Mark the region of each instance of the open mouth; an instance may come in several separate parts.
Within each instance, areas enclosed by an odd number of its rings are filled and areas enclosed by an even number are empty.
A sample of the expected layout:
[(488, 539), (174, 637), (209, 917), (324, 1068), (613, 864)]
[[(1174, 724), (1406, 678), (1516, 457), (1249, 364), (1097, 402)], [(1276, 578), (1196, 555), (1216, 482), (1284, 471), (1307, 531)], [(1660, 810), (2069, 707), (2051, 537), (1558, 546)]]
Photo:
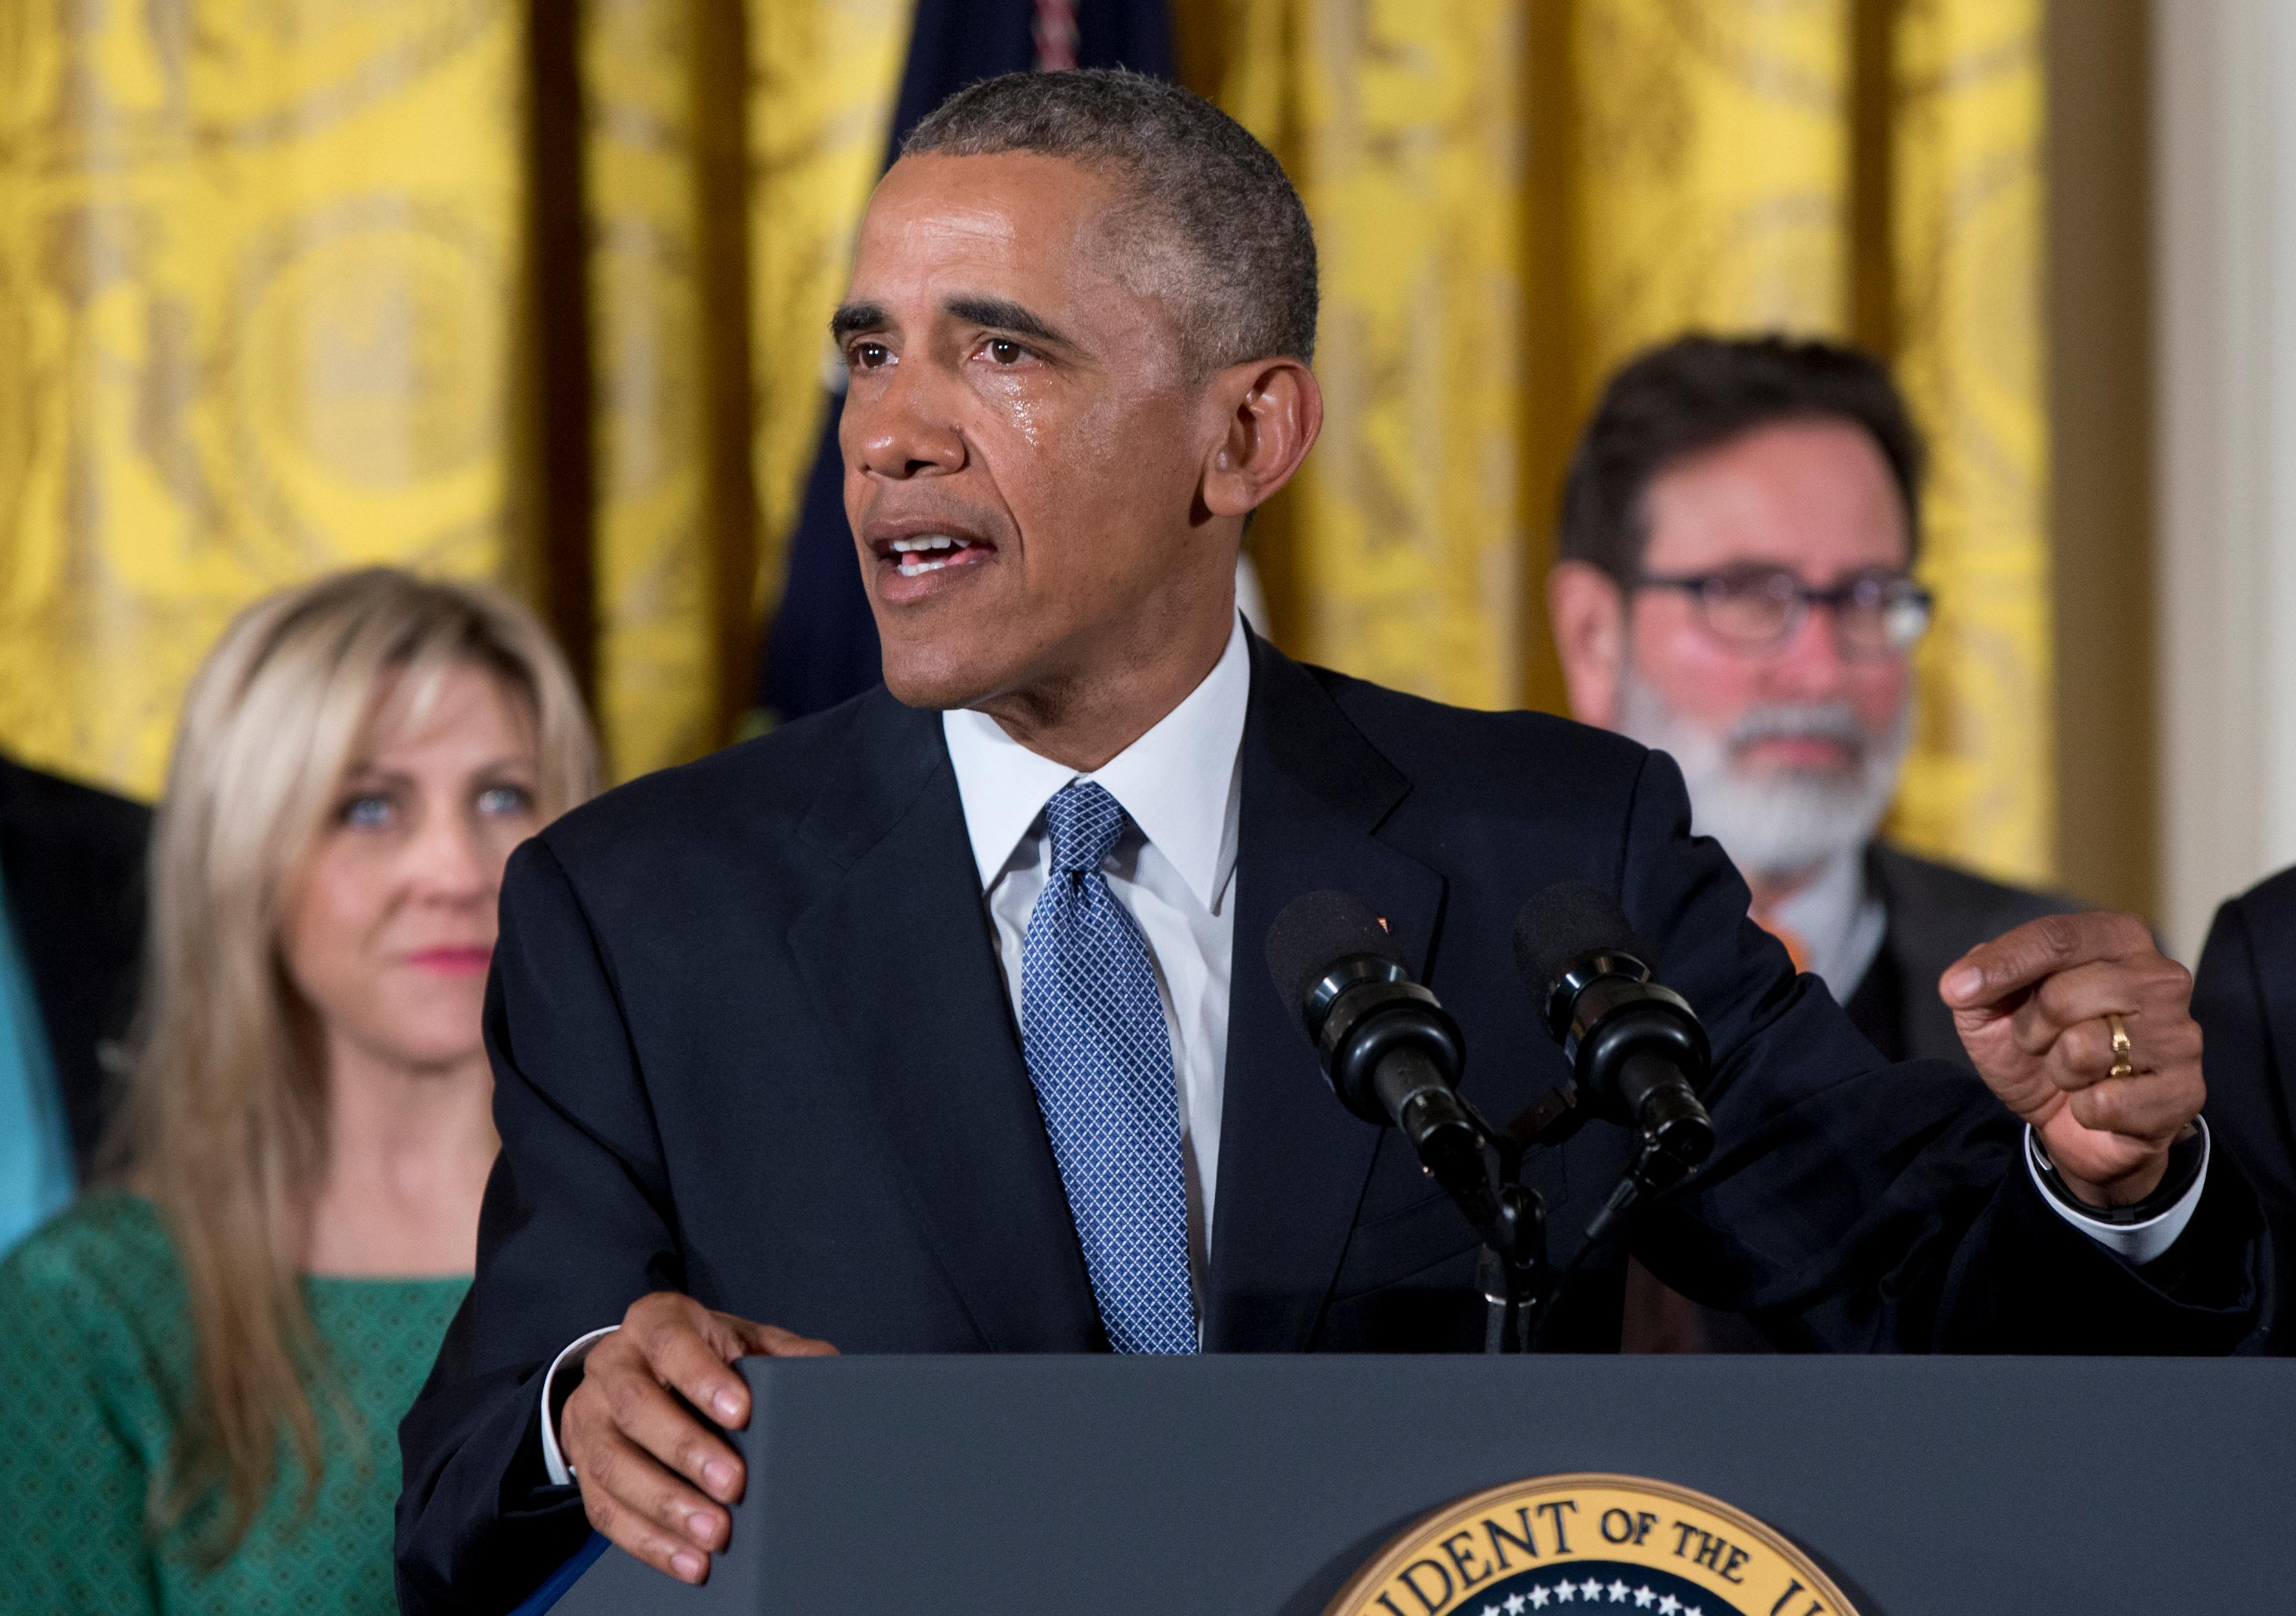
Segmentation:
[(929, 600), (966, 571), (994, 560), (998, 547), (988, 539), (959, 529), (941, 518), (921, 516), (870, 524), (865, 544), (877, 566), (872, 587), (877, 599), (889, 605), (900, 606)]
[(993, 553), (994, 546), (962, 536), (942, 533), (931, 533), (889, 540), (880, 547), (881, 559), (890, 562), (900, 577), (916, 578), (963, 563), (968, 559), (984, 559), (987, 553)]

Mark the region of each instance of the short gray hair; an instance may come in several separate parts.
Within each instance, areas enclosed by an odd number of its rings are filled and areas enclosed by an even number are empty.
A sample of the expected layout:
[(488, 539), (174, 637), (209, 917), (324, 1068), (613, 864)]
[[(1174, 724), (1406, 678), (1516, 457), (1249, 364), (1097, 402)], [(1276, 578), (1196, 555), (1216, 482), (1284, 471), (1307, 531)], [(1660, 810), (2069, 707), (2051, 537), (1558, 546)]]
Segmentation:
[(919, 123), (903, 144), (902, 153), (972, 156), (1025, 152), (1117, 170), (1131, 195), (1126, 215), (1114, 220), (1132, 281), (1170, 298), (1186, 358), (1201, 373), (1256, 358), (1312, 359), (1318, 307), (1316, 247), (1306, 209), (1277, 159), (1240, 124), (1207, 101), (1169, 82), (1121, 69), (1011, 73), (980, 81), (954, 94)]

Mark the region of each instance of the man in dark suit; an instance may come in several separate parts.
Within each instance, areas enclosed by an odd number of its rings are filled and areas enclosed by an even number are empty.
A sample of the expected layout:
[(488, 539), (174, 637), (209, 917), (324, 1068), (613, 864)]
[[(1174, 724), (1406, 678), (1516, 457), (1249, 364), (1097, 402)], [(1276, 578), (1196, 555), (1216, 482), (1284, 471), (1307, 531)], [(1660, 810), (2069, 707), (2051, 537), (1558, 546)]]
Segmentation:
[[(1929, 621), (1930, 596), (1911, 578), (1920, 538), (1922, 443), (1901, 396), (1881, 363), (1857, 349), (1825, 341), (1687, 335), (1637, 356), (1608, 381), (1574, 453), (1564, 489), (1549, 607), (1573, 715), (1669, 752), (1685, 772), (1697, 830), (1719, 840), (1750, 884), (1753, 917), (1784, 941), (1797, 965), (1820, 979), (1886, 1058), (1969, 1060), (1937, 983), (1969, 950), (2027, 922), (2078, 906), (2054, 895), (2006, 885), (1891, 846), (1878, 835), (1912, 735), (1912, 648)], [(1741, 1321), (1693, 1308), (1633, 1270), (1629, 1281), (1628, 1349), (1759, 1349), (1762, 1338)]]
[(2296, 1355), (2296, 870), (2282, 871), (2221, 906), (2212, 923), (2195, 976), (2192, 1009), (2206, 1037), (2211, 1074), (2205, 1112), (2216, 1138), (2253, 1185), (2271, 1229), (2278, 1271), (2270, 1333), (2274, 1351)]
[[(102, 1052), (126, 1032), (142, 939), (143, 892), (151, 813), (140, 804), (0, 758), (0, 924), (9, 928), (0, 949), (0, 1073), (17, 1092), (0, 1096), (0, 1112), (23, 1119), (9, 1125), (10, 1183), (1, 1187), (15, 1225), (53, 1209), (89, 1176), (110, 1113), (110, 1087)], [(0, 1251), (29, 1229), (0, 1227)]]
[[(1849, 1349), (2226, 1350), (2252, 1329), (2259, 1245), (2253, 1203), (2184, 1136), (2202, 1092), (2185, 980), (2125, 918), (2021, 931), (1962, 963), (1954, 1002), (1984, 1079), (1944, 1062), (1889, 1067), (1746, 916), (1746, 890), (1712, 842), (1693, 840), (1676, 767), (1631, 742), (1541, 715), (1468, 714), (1297, 665), (1243, 631), (1233, 606), (1234, 561), (1245, 517), (1290, 480), (1319, 430), (1313, 236), (1275, 160), (1229, 119), (1179, 89), (1128, 75), (1075, 72), (995, 79), (960, 93), (921, 126), (872, 199), (836, 331), (851, 378), (840, 424), (849, 510), (883, 644), (887, 690), (578, 809), (513, 857), (488, 1011), (503, 1154), (487, 1195), (474, 1286), (402, 1431), (399, 1596), (409, 1612), (507, 1605), (596, 1527), (653, 1566), (700, 1580), (743, 1485), (740, 1460), (692, 1411), (742, 1424), (748, 1394), (726, 1366), (746, 1351), (1472, 1350), (1483, 1327), (1474, 1236), (1397, 1141), (1342, 1110), (1259, 957), (1271, 921), (1297, 895), (1339, 887), (1367, 903), (1477, 1051), (1468, 1092), (1505, 1117), (1563, 1076), (1507, 947), (1517, 906), (1553, 882), (1593, 882), (1616, 894), (1714, 1040), (1717, 1159), (1631, 1232), (1645, 1261), (1695, 1294), (1757, 1312), (1783, 1342)], [(1536, 1163), (1565, 1258), (1628, 1160), (1618, 1130), (1592, 1128)], [(1599, 1251), (1554, 1308), (1550, 1346), (1615, 1346), (1622, 1258)], [(2115, 1076), (2107, 1014), (2142, 1035)]]

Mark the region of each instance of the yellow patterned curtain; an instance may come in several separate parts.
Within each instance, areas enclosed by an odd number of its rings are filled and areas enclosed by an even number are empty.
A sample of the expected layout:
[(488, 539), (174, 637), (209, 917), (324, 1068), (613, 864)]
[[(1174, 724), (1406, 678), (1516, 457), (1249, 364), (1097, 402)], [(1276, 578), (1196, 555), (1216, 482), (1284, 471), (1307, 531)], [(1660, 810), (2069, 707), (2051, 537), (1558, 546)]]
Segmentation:
[(1436, 697), (1481, 705), (1561, 705), (1540, 592), (1567, 447), (1608, 371), (1638, 349), (1693, 327), (1855, 336), (1891, 358), (1933, 443), (1926, 578), (1940, 596), (1939, 625), (1920, 657), (1920, 718), (1894, 828), (1912, 846), (2013, 879), (2046, 880), (2054, 862), (2046, 426), (2040, 360), (2040, 0), (1182, 0), (1178, 13), (1185, 72), (1276, 149), (1300, 183), (1324, 250), (1326, 435), (1295, 488), (1253, 535), (1279, 636), (1296, 652)]
[(1939, 621), (1917, 660), (1923, 701), (1917, 740), (1897, 808), (1896, 830), (1908, 843), (2014, 877), (2039, 880), (2054, 874), (2055, 799), (2051, 551), (2047, 526), (2049, 458), (2040, 270), (2042, 242), (2040, 0), (1909, 0), (1896, 20), (1891, 150), (1897, 371), (1931, 441), (1924, 575), (1939, 597)]
[(521, 178), (517, 127), (519, 12), (503, 0), (437, 0), (384, 7), (340, 1), (300, 5), (178, 4), (0, 5), (0, 743), (30, 759), (148, 793), (157, 787), (183, 684), (228, 616), (267, 587), (332, 566), (390, 559), (474, 577), (509, 569), (507, 405)]
[[(590, 680), (617, 775), (680, 760), (720, 742), (750, 694), (757, 644), (823, 406), (824, 320), (840, 286), (906, 44), (907, 0), (414, 0), (152, 1), (141, 5), (0, 5), (0, 747), (146, 794), (156, 787), (183, 681), (229, 612), (264, 590), (331, 567), (378, 559), (511, 581), (549, 611)], [(1540, 591), (1563, 454), (1604, 373), (1635, 349), (1692, 325), (1853, 334), (1892, 357), (1935, 444), (1927, 572), (1943, 611), (1921, 660), (1923, 714), (1896, 824), (1913, 844), (2015, 878), (2046, 877), (2053, 859), (2047, 455), (2039, 347), (2040, 0), (1176, 0), (1184, 72), (1275, 146), (1300, 181), (1323, 243), (1327, 435), (1300, 480), (1253, 529), (1279, 638), (1296, 652), (1433, 696), (1484, 706), (1558, 702)], [(537, 38), (569, 37), (562, 85)]]
[(1458, 702), (1505, 707), (1520, 697), (1523, 536), (1520, 460), (1522, 429), (1525, 32), (1521, 5), (1500, 0), (1429, 5), (1415, 0), (1271, 1), (1182, 8), (1180, 45), (1201, 82), (1285, 160), (1317, 228), (1323, 308), (1316, 369), (1327, 398), (1325, 432), (1303, 476), (1259, 522), (1250, 544), (1266, 576), (1277, 637), (1296, 653), (1391, 685)]
[(819, 431), (828, 316), (843, 288), (854, 231), (880, 164), (907, 34), (904, 0), (820, 0), (729, 7), (713, 0), (588, 0), (584, 33), (592, 348), (595, 388), (597, 706), (614, 773), (623, 777), (692, 758), (718, 743), (755, 693), (757, 625), (772, 606), (796, 501)]
[[(551, 615), (592, 691), (617, 775), (684, 759), (720, 742), (754, 689), (755, 628), (780, 575), (779, 548), (819, 425), (824, 332), (882, 145), (906, 37), (906, 0), (588, 0), (578, 8), (533, 0), (151, 1), (142, 5), (0, 4), (0, 745), (29, 760), (148, 796), (157, 790), (184, 684), (231, 613), (267, 590), (340, 566), (382, 561), (511, 584)], [(545, 42), (554, 29), (573, 41), (557, 84)], [(567, 418), (560, 381), (579, 378), (589, 413)], [(570, 165), (537, 161), (538, 138), (579, 148)]]

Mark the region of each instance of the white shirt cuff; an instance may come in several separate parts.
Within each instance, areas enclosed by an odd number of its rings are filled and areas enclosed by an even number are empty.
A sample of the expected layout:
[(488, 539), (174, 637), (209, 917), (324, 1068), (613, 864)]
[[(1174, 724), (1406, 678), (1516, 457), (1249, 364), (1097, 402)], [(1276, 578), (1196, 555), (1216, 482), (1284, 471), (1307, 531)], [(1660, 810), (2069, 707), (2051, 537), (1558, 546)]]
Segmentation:
[(541, 1390), (542, 1442), (545, 1467), (553, 1486), (570, 1486), (575, 1479), (573, 1470), (564, 1458), (556, 1432), (552, 1389), (555, 1375), (570, 1360), (578, 1366), (594, 1342), (619, 1329), (619, 1325), (609, 1325), (588, 1333), (576, 1339), (558, 1354), (545, 1374)]
[(2206, 1122), (2202, 1121), (2202, 1164), (2190, 1186), (2173, 1206), (2141, 1223), (2113, 1224), (2083, 1215), (2042, 1183), (2036, 1133), (2027, 1126), (2025, 1157), (2030, 1173), (2045, 1202), (2079, 1230), (2120, 1256), (2141, 1266), (2166, 1253), (2184, 1232), (2196, 1209), (2205, 1185), (2210, 1149)]

